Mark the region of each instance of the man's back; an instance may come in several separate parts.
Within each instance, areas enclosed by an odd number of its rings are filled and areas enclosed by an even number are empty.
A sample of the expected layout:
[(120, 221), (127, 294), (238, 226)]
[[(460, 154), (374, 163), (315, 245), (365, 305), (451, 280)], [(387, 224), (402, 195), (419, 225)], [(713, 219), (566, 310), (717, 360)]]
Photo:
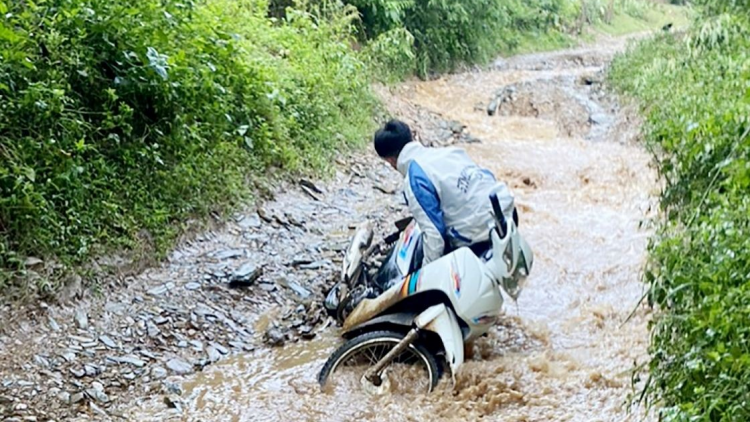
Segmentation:
[(411, 142), (404, 147), (398, 158), (397, 168), (405, 177), (404, 192), (410, 209), (425, 233), (425, 257), (428, 263), (442, 255), (442, 242), (437, 242), (438, 238), (454, 247), (467, 246), (488, 240), (489, 236), (489, 225), (492, 221), (489, 197), (492, 192), (498, 192), (504, 205), (512, 201), (510, 193), (505, 186), (497, 181), (491, 172), (476, 165), (462, 149), (454, 148), (427, 148), (415, 142)]

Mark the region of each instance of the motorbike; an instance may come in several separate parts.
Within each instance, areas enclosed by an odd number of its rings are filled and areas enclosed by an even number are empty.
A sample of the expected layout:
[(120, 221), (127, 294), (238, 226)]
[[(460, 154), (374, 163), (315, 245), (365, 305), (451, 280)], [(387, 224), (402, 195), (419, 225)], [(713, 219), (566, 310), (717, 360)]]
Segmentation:
[[(422, 267), (421, 229), (412, 218), (396, 222), (397, 232), (374, 244), (372, 224), (366, 222), (356, 232), (345, 254), (340, 281), (329, 291), (324, 305), (342, 326), (341, 336), (346, 341), (332, 353), (319, 373), (318, 379), (321, 389), (331, 385), (333, 379), (348, 379), (370, 394), (386, 394), (405, 386), (426, 393), (432, 392), (447, 368), (453, 381), (464, 361), (464, 344), (488, 333), (501, 314), (504, 301), (501, 290), (516, 301), (533, 266), (533, 252), (518, 230), (517, 215), (512, 197), (501, 206), (497, 190), (489, 196), (492, 208), (493, 222), (489, 227), (491, 247), (479, 257), (469, 247), (461, 247)], [(411, 375), (402, 378), (397, 375), (402, 370)]]

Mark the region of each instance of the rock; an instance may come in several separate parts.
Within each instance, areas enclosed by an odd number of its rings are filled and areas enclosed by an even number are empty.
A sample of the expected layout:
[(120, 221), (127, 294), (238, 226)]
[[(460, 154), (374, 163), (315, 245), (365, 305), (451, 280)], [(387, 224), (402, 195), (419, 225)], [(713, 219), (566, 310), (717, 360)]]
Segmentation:
[(152, 377), (156, 380), (159, 380), (167, 377), (167, 373), (166, 369), (162, 367), (157, 366), (152, 368), (150, 372)]
[(147, 326), (147, 333), (149, 337), (153, 338), (158, 337), (161, 333), (159, 329), (152, 321), (148, 321)]
[(274, 221), (272, 216), (263, 208), (258, 208), (256, 211), (259, 218), (266, 223), (271, 223)]
[(117, 348), (116, 344), (110, 337), (106, 335), (99, 336), (99, 340), (107, 347), (113, 349)]
[(300, 221), (296, 216), (290, 213), (285, 212), (285, 217), (288, 222), (292, 225), (296, 227), (302, 228), (306, 227), (304, 221)]
[(71, 397), (69, 393), (64, 391), (61, 392), (56, 395), (57, 399), (66, 404), (69, 404), (71, 401)]
[(73, 335), (69, 335), (68, 338), (73, 341), (79, 343), (90, 343), (96, 341), (92, 338), (86, 337)]
[(309, 189), (314, 192), (319, 194), (323, 194), (324, 192), (317, 186), (313, 183), (308, 180), (302, 178), (299, 182), (301, 186), (307, 187)]
[(162, 295), (166, 293), (174, 288), (174, 283), (170, 282), (159, 286), (155, 287), (147, 291), (147, 294), (151, 296), (158, 296)]
[(206, 347), (206, 351), (209, 361), (213, 363), (218, 361), (221, 359), (221, 355), (214, 347), (210, 346)]
[(189, 282), (183, 287), (188, 290), (196, 290), (200, 289), (201, 285), (200, 283), (196, 282)]
[(127, 309), (127, 305), (123, 303), (117, 302), (107, 302), (104, 308), (106, 312), (110, 312), (118, 315), (122, 315)]
[(313, 339), (316, 335), (317, 334), (313, 332), (313, 328), (308, 325), (301, 325), (297, 330), (303, 340), (309, 340)]
[(79, 392), (74, 394), (73, 394), (70, 399), (70, 403), (73, 404), (78, 403), (82, 401), (84, 397), (83, 393)]
[(244, 251), (239, 249), (228, 249), (226, 250), (222, 250), (214, 254), (214, 257), (220, 260), (226, 260), (235, 258), (240, 257), (244, 255)]
[(243, 342), (237, 341), (229, 341), (228, 344), (232, 347), (240, 350), (251, 351), (252, 347), (247, 344)]
[(94, 388), (90, 388), (85, 391), (87, 396), (88, 396), (93, 400), (97, 402), (103, 403), (107, 403), (109, 402), (109, 398), (105, 392), (104, 394), (104, 391)]
[(59, 332), (60, 330), (60, 326), (52, 316), (48, 316), (48, 321), (49, 325), (52, 330), (52, 331)]
[(262, 274), (262, 268), (257, 266), (249, 262), (244, 264), (232, 274), (229, 284), (230, 287), (241, 287), (248, 286), (255, 282)]
[(86, 330), (88, 327), (88, 317), (86, 311), (80, 308), (76, 310), (75, 315), (75, 320), (78, 327), (82, 330)]
[(311, 198), (316, 201), (321, 201), (321, 197), (312, 190), (309, 188), (305, 186), (301, 186), (301, 190)]
[(279, 347), (284, 345), (287, 338), (286, 334), (282, 333), (279, 329), (272, 327), (265, 332), (264, 338), (264, 342), (268, 345), (274, 347)]
[(167, 318), (160, 316), (157, 317), (153, 319), (155, 320), (153, 320), (156, 325), (162, 325), (168, 322), (169, 321)]
[(194, 349), (198, 351), (202, 351), (203, 349), (203, 344), (201, 341), (197, 340), (191, 340), (188, 342), (192, 345)]
[(171, 394), (180, 396), (184, 393), (183, 392), (180, 385), (179, 384), (165, 381), (162, 385), (162, 389), (168, 394)]
[(466, 127), (466, 125), (456, 121), (452, 121), (448, 123), (449, 127), (449, 128), (454, 134), (458, 134), (462, 132)]
[(487, 109), (487, 113), (489, 116), (493, 116), (497, 111), (499, 107), (499, 102), (498, 98), (495, 98), (488, 104)]
[(378, 183), (373, 185), (373, 189), (377, 190), (387, 195), (392, 195), (396, 192), (396, 188), (388, 187)]
[(181, 359), (177, 358), (173, 358), (167, 362), (167, 368), (173, 372), (179, 375), (183, 375), (191, 373), (193, 370), (193, 366)]
[(76, 355), (74, 352), (68, 351), (66, 352), (61, 354), (61, 356), (65, 361), (69, 363), (74, 361), (76, 359)]
[(273, 292), (275, 289), (276, 291), (276, 286), (273, 284), (266, 282), (262, 282), (258, 284), (258, 287), (262, 290), (268, 292)]
[(70, 372), (77, 378), (81, 378), (85, 376), (86, 374), (85, 370), (78, 368), (70, 368)]
[(182, 405), (181, 400), (178, 396), (172, 395), (168, 395), (170, 396), (165, 396), (163, 400), (167, 407), (181, 411), (182, 409)]
[(146, 363), (142, 360), (132, 355), (116, 358), (114, 358), (116, 362), (120, 363), (129, 364), (136, 367), (140, 368), (145, 366)]
[(223, 355), (227, 355), (229, 352), (229, 350), (227, 348), (220, 344), (215, 342), (211, 342), (210, 345)]
[(294, 267), (298, 267), (302, 265), (312, 264), (315, 261), (307, 257), (301, 256), (297, 256), (288, 264)]
[(259, 228), (262, 224), (259, 217), (256, 215), (251, 215), (247, 216), (243, 216), (238, 222), (240, 226), (246, 229), (253, 228)]
[(305, 270), (315, 270), (320, 269), (326, 266), (327, 262), (328, 261), (317, 261), (307, 264), (300, 265), (299, 268)]
[(48, 368), (50, 365), (49, 361), (44, 357), (39, 355), (35, 355), (34, 359), (37, 364), (45, 368)]
[(84, 365), (84, 370), (87, 376), (91, 377), (95, 377), (101, 373), (101, 370), (97, 367), (90, 365)]
[(138, 351), (141, 355), (146, 357), (150, 359), (156, 360), (157, 358), (157, 356), (153, 353), (146, 349), (142, 349)]
[(312, 293), (308, 290), (303, 287), (296, 282), (292, 281), (287, 281), (287, 287), (293, 291), (297, 296), (297, 297), (303, 301), (307, 301), (311, 299)]
[(109, 415), (106, 411), (102, 409), (93, 402), (92, 401), (89, 405), (92, 411), (106, 419), (109, 419)]
[(182, 340), (178, 342), (177, 347), (183, 348), (187, 348), (188, 346), (188, 345), (187, 341), (183, 340)]

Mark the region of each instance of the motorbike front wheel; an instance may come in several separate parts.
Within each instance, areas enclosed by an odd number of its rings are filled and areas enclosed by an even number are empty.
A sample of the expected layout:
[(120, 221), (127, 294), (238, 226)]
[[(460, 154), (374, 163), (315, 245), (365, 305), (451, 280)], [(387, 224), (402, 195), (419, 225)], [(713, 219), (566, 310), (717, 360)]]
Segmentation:
[(335, 351), (329, 358), (319, 374), (318, 380), (322, 388), (336, 384), (337, 388), (342, 382), (345, 389), (360, 388), (371, 394), (402, 393), (430, 393), (437, 384), (440, 378), (439, 365), (433, 353), (417, 342), (413, 343), (392, 360), (381, 376), (382, 382), (377, 386), (363, 377), (366, 371), (380, 360), (404, 338), (403, 334), (392, 331), (375, 331), (361, 334), (349, 340)]

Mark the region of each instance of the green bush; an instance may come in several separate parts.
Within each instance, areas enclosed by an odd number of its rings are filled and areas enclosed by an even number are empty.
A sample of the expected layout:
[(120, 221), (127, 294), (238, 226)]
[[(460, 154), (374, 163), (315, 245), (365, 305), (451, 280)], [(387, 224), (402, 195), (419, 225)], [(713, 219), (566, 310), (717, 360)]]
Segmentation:
[[(145, 229), (155, 241), (157, 250), (162, 252), (176, 233), (177, 223), (189, 216), (202, 216), (228, 206), (248, 193), (247, 179), (270, 165), (291, 169), (320, 168), (336, 148), (361, 140), (369, 128), (373, 103), (363, 63), (350, 48), (353, 15), (341, 7), (295, 13), (276, 25), (266, 18), (267, 3), (253, 0), (164, 2), (157, 0), (46, 0), (6, 3), (0, 0), (0, 255), (1, 281), (7, 284), (25, 255), (39, 256), (69, 264), (81, 263), (107, 246), (138, 248), (138, 233)], [(326, 14), (326, 20), (318, 20), (312, 13)]]
[[(411, 42), (404, 42), (403, 31), (411, 35), (415, 59), (402, 54), (398, 57), (389, 56), (387, 62), (391, 65), (398, 63), (398, 75), (407, 67), (414, 66), (418, 75), (424, 77), (432, 73), (450, 72), (464, 64), (485, 63), (501, 52), (509, 53), (527, 45), (535, 48), (556, 47), (569, 44), (571, 39), (568, 34), (581, 31), (581, 23), (593, 24), (611, 20), (614, 13), (625, 13), (638, 18), (645, 18), (648, 8), (654, 6), (643, 0), (481, 0), (475, 1), (435, 0), (346, 0), (357, 8), (362, 16), (360, 27), (360, 41), (378, 40), (390, 44), (398, 43), (398, 51)], [(390, 34), (385, 41), (380, 38), (386, 34)]]
[(746, 15), (711, 15), (731, 2), (715, 2), (685, 40), (662, 36), (639, 45), (615, 61), (610, 74), (611, 81), (621, 90), (639, 100), (646, 118), (645, 135), (658, 160), (659, 169), (666, 182), (662, 200), (666, 220), (652, 242), (646, 279), (650, 284), (650, 297), (661, 309), (653, 323), (650, 366), (652, 380), (646, 390), (651, 401), (664, 406), (661, 411), (668, 421), (750, 421), (750, 314), (748, 306), (750, 299), (750, 159), (750, 62), (748, 55), (750, 25)]
[(430, 72), (440, 72), (453, 70), (457, 64), (481, 62), (488, 60), (497, 50), (497, 34), (506, 19), (497, 0), (480, 0), (471, 2), (418, 0), (351, 0), (361, 13), (364, 27), (363, 34), (366, 39), (373, 39), (396, 28), (403, 28), (413, 36), (417, 70), (420, 75), (426, 75)]

